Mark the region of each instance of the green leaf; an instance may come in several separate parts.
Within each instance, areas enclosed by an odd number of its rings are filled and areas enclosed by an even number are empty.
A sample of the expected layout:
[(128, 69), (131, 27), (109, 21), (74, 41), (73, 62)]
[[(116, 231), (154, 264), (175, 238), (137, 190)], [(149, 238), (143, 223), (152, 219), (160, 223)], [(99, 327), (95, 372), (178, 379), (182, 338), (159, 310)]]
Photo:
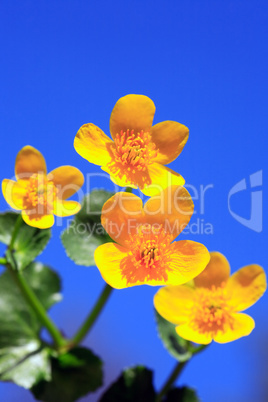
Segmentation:
[(50, 402), (58, 402), (62, 401), (67, 402), (72, 402), (91, 392), (93, 392), (102, 385), (102, 361), (89, 350), (81, 347), (78, 347), (57, 358), (52, 358), (52, 378), (50, 381), (44, 380), (34, 386), (31, 391), (38, 400)]
[[(24, 222), (22, 223), (15, 241), (14, 246), (14, 256), (17, 262), (19, 270), (21, 270), (31, 263), (45, 248), (51, 236), (51, 232), (50, 229), (40, 229), (32, 227), (28, 225)], [(12, 212), (8, 212), (0, 214), (0, 242), (9, 245), (17, 218), (19, 217), (19, 214)]]
[[(30, 388), (37, 382), (44, 378), (49, 380), (51, 376), (51, 370), (49, 357), (50, 351), (40, 342), (39, 335), (42, 325), (33, 311), (22, 296), (19, 289), (11, 276), (13, 274), (9, 271), (5, 271), (0, 277), (0, 380), (5, 381), (11, 381), (26, 388)], [(43, 305), (47, 309), (61, 299), (60, 292), (60, 282), (56, 273), (46, 266), (39, 263), (31, 263), (24, 271), (24, 275), (27, 281), (36, 294)]]
[(95, 265), (94, 258), (94, 251), (101, 244), (112, 241), (111, 239), (101, 224), (101, 211), (103, 204), (114, 194), (103, 190), (95, 190), (84, 197), (80, 212), (75, 217), (67, 229), (63, 231), (61, 237), (62, 243), (68, 256), (78, 265), (89, 266)]
[(194, 390), (188, 387), (184, 386), (183, 387), (175, 388), (171, 389), (163, 399), (162, 402), (198, 402), (200, 401), (195, 391), (196, 390)]
[(50, 361), (49, 360), (50, 353), (49, 349), (41, 346), (40, 342), (36, 341), (30, 341), (23, 346), (17, 347), (12, 347), (0, 349), (0, 371), (1, 369), (0, 377), (1, 381), (11, 381), (27, 389), (31, 388), (38, 381), (45, 379), (49, 380), (51, 375)]
[(137, 367), (126, 369), (118, 379), (104, 394), (101, 398), (100, 402), (154, 402), (156, 394), (153, 387), (152, 383), (152, 379), (153, 375), (152, 371), (142, 366), (137, 366)]
[(176, 359), (181, 362), (189, 360), (192, 356), (192, 347), (190, 342), (182, 338), (177, 334), (175, 329), (176, 325), (173, 324), (166, 320), (155, 310), (158, 333), (164, 345), (171, 355)]

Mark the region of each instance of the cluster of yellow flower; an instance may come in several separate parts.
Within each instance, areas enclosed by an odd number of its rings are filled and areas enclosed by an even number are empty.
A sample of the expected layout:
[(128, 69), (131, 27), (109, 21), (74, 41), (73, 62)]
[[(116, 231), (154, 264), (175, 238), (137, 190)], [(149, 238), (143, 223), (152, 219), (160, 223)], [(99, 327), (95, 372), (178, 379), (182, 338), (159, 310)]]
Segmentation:
[[(114, 242), (107, 243), (98, 247), (95, 252), (95, 261), (104, 280), (111, 286), (118, 289), (144, 284), (163, 287), (155, 294), (154, 303), (157, 312), (167, 320), (175, 324), (177, 333), (185, 339), (202, 344), (209, 344), (212, 339), (220, 343), (228, 342), (249, 334), (254, 327), (254, 320), (249, 316), (240, 312), (254, 304), (262, 295), (266, 288), (266, 277), (263, 269), (257, 265), (248, 265), (231, 276), (228, 262), (224, 256), (217, 252), (209, 253), (204, 245), (190, 240), (173, 241), (189, 222), (194, 210), (194, 206), (190, 195), (184, 187), (184, 178), (164, 165), (177, 158), (187, 141), (189, 132), (186, 126), (173, 121), (165, 121), (152, 126), (155, 110), (154, 103), (148, 97), (141, 95), (127, 95), (117, 102), (112, 112), (110, 120), (110, 130), (113, 141), (99, 128), (93, 124), (85, 124), (79, 130), (74, 141), (74, 147), (79, 154), (90, 162), (102, 166), (103, 170), (109, 173), (112, 181), (118, 185), (139, 189), (150, 198), (144, 205), (139, 197), (129, 192), (120, 192), (111, 197), (104, 205), (102, 211), (102, 224)], [(54, 216), (67, 216), (77, 213), (81, 205), (75, 201), (66, 200), (82, 186), (84, 181), (83, 174), (77, 169), (71, 166), (62, 166), (47, 174), (45, 161), (41, 153), (31, 146), (26, 146), (18, 153), (15, 166), (16, 181), (3, 179), (2, 190), (6, 200), (12, 208), (22, 210), (22, 216), (26, 224), (40, 228), (48, 228), (54, 224)]]

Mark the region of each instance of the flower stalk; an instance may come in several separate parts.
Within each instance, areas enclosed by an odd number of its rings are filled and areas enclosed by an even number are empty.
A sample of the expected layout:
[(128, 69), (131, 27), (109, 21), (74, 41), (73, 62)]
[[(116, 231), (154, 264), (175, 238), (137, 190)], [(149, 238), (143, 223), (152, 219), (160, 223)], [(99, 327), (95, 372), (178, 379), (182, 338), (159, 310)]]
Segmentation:
[(99, 316), (109, 297), (113, 289), (110, 285), (106, 285), (103, 290), (100, 296), (95, 305), (88, 316), (85, 321), (72, 339), (70, 343), (72, 347), (73, 347), (81, 343), (81, 342), (86, 336)]
[(14, 257), (13, 252), (14, 244), (23, 220), (22, 219), (21, 215), (19, 215), (15, 224), (11, 239), (9, 246), (7, 250), (7, 254), (12, 261), (12, 265), (5, 259), (6, 266), (11, 274), (12, 277), (16, 283), (20, 290), (22, 295), (35, 313), (39, 319), (48, 331), (54, 341), (56, 347), (59, 348), (63, 347), (67, 342), (62, 336), (58, 329), (52, 321), (48, 315), (45, 309), (38, 299), (33, 291), (29, 286), (22, 273), (18, 270), (17, 263)]
[(161, 402), (161, 401), (163, 397), (169, 390), (175, 381), (186, 365), (188, 361), (183, 361), (185, 362), (180, 362), (176, 364), (175, 368), (173, 370), (165, 383), (158, 394), (156, 398), (156, 402)]
[[(183, 362), (178, 362), (176, 365), (168, 378), (159, 392), (156, 398), (156, 402), (161, 402), (162, 399), (170, 389), (187, 364), (190, 360), (190, 359)], [(192, 356), (193, 356), (198, 353), (205, 349), (208, 345), (199, 345), (198, 347), (194, 347), (190, 348), (191, 353), (192, 351)]]
[(21, 226), (23, 221), (22, 216), (23, 215), (19, 214), (15, 224), (11, 239), (8, 249), (12, 252), (14, 248), (14, 244), (16, 239)]
[(35, 294), (29, 286), (22, 273), (17, 270), (12, 269), (11, 265), (7, 263), (7, 267), (11, 273), (14, 280), (17, 284), (23, 296), (28, 303), (36, 314), (39, 319), (50, 334), (57, 348), (61, 348), (65, 345), (67, 341), (63, 337), (55, 325), (47, 314), (45, 309), (38, 299)]

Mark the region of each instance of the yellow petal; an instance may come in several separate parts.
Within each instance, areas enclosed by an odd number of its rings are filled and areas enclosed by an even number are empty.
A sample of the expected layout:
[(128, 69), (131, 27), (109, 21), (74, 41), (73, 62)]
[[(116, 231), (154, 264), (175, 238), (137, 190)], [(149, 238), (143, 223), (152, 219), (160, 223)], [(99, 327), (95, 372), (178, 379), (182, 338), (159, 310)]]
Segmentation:
[(164, 121), (153, 126), (151, 130), (152, 142), (156, 144), (156, 149), (158, 149), (158, 153), (156, 161), (163, 164), (167, 164), (171, 162), (178, 157), (185, 145), (188, 139), (189, 133), (189, 129), (185, 126), (177, 122), (173, 121)]
[(142, 192), (146, 195), (151, 197), (157, 195), (166, 188), (173, 185), (179, 186), (183, 186), (185, 182), (184, 178), (179, 174), (165, 166), (158, 163), (154, 163), (148, 166), (148, 173), (152, 184), (145, 187), (144, 188), (140, 187)]
[(77, 133), (74, 142), (74, 147), (78, 154), (90, 162), (101, 166), (105, 166), (111, 159), (109, 151), (111, 144), (113, 143), (109, 137), (98, 127), (91, 123), (82, 126)]
[(266, 276), (264, 271), (262, 267), (258, 265), (249, 265), (242, 268), (232, 275), (228, 281), (226, 289), (231, 296), (231, 302), (234, 307), (236, 311), (243, 311), (251, 306), (262, 296), (266, 289)]
[(123, 259), (127, 257), (128, 253), (128, 250), (121, 246), (117, 244), (111, 243), (107, 243), (100, 246), (96, 249), (94, 254), (95, 262), (105, 282), (114, 288), (120, 289), (135, 285), (128, 285), (126, 278), (122, 276), (121, 269), (121, 264)]
[(144, 209), (146, 216), (146, 222), (153, 224), (162, 224), (165, 230), (172, 235), (174, 240), (182, 231), (189, 222), (193, 213), (194, 205), (190, 195), (184, 187), (172, 186), (164, 189), (160, 194), (149, 199), (145, 204)]
[(31, 146), (26, 146), (21, 149), (17, 155), (15, 165), (15, 172), (17, 179), (28, 179), (32, 174), (37, 173), (46, 173), (46, 163), (44, 158), (42, 154), (38, 150)]
[(149, 132), (151, 128), (154, 116), (155, 110), (155, 106), (152, 100), (146, 96), (142, 95), (126, 95), (117, 101), (111, 114), (110, 121), (110, 128), (111, 134), (113, 138), (123, 130), (125, 133), (127, 129), (132, 130), (136, 133), (141, 132), (142, 129), (145, 132)]
[(183, 241), (179, 241), (174, 243), (174, 250), (172, 254), (171, 253), (171, 258), (168, 264), (168, 279), (166, 282), (167, 285), (180, 285), (185, 283), (189, 281), (195, 277), (202, 272), (208, 263), (210, 257), (208, 251), (205, 246), (200, 243), (188, 240)]
[(54, 211), (53, 211), (56, 216), (64, 217), (65, 216), (70, 216), (75, 214), (79, 212), (81, 208), (81, 205), (76, 201), (71, 200), (67, 201), (61, 200), (57, 199), (59, 200), (56, 200), (54, 208)]
[(148, 279), (148, 274), (142, 269), (139, 271), (134, 265), (128, 249), (117, 244), (113, 243), (107, 243), (98, 247), (95, 252), (94, 256), (96, 264), (99, 269), (104, 280), (111, 286), (118, 289), (140, 285), (160, 286), (165, 285), (165, 281), (162, 279)]
[(200, 333), (192, 328), (189, 324), (190, 323), (185, 323), (185, 324), (178, 326), (175, 328), (178, 335), (185, 339), (198, 344), (207, 344), (211, 343), (212, 339), (209, 333)]
[(57, 196), (61, 199), (67, 199), (79, 190), (82, 186), (84, 182), (84, 177), (80, 170), (72, 166), (62, 166), (55, 169), (48, 174), (48, 179), (53, 181), (54, 185), (58, 188), (58, 192)]
[(137, 225), (141, 220), (144, 215), (142, 205), (142, 201), (139, 197), (135, 195), (130, 193), (120, 192), (111, 197), (104, 205), (103, 204), (101, 222), (105, 229), (113, 240), (122, 245), (126, 245), (126, 243), (129, 239), (129, 235), (136, 232)]
[(246, 314), (241, 313), (237, 313), (232, 315), (233, 320), (234, 319), (232, 328), (229, 327), (225, 332), (219, 332), (213, 337), (216, 342), (221, 343), (227, 343), (248, 335), (251, 333), (255, 326), (255, 322), (254, 321), (251, 317)]
[(30, 226), (35, 227), (40, 229), (44, 229), (52, 227), (54, 223), (54, 216), (50, 214), (51, 215), (33, 215), (27, 214), (27, 212), (23, 210), (22, 213), (22, 217), (25, 223), (29, 225)]
[(121, 176), (123, 177), (119, 177), (119, 175), (112, 173), (112, 168), (108, 166), (104, 166), (106, 167), (102, 167), (102, 170), (110, 174), (110, 178), (112, 182), (121, 187), (126, 187), (137, 188), (137, 186), (133, 185), (126, 176), (126, 175)]
[(169, 321), (175, 324), (180, 324), (184, 323), (188, 321), (192, 311), (193, 302), (195, 291), (191, 288), (187, 286), (167, 286), (158, 290), (158, 291), (154, 297), (154, 305), (159, 314), (164, 318)]
[(18, 183), (12, 180), (4, 179), (2, 182), (2, 192), (5, 199), (8, 204), (14, 209), (19, 210), (23, 209), (23, 198), (25, 194), (25, 188)]
[(209, 288), (214, 285), (216, 287), (221, 286), (222, 282), (227, 282), (230, 274), (230, 266), (226, 257), (222, 254), (218, 252), (210, 252), (210, 260), (207, 266), (201, 274), (197, 276), (194, 280), (196, 286)]

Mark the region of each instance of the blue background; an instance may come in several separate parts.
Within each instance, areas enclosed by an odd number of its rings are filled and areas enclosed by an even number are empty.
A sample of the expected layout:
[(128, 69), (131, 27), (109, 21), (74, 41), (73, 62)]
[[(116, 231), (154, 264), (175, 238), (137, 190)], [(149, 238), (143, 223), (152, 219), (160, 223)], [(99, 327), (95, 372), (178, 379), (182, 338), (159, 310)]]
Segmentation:
[[(73, 150), (73, 140), (78, 128), (85, 123), (92, 122), (99, 126), (108, 134), (110, 112), (118, 98), (129, 93), (140, 93), (152, 98), (156, 106), (155, 123), (165, 120), (176, 120), (190, 127), (189, 140), (182, 153), (170, 166), (181, 173), (192, 186), (213, 185), (205, 195), (205, 214), (200, 215), (200, 200), (195, 201), (197, 214), (193, 217), (193, 223), (198, 218), (213, 225), (213, 235), (193, 234), (180, 236), (202, 242), (211, 250), (222, 251), (229, 260), (233, 271), (249, 263), (258, 263), (267, 268), (267, 226), (260, 234), (242, 225), (233, 218), (228, 210), (228, 193), (235, 184), (244, 178), (248, 181), (250, 174), (267, 169), (267, 1), (128, 1), (14, 1), (0, 1), (1, 85), (0, 107), (1, 159), (1, 178), (12, 178), (16, 154), (26, 143), (35, 146), (44, 154), (49, 170), (64, 164), (72, 164), (86, 173), (100, 172), (100, 168), (85, 161)], [(109, 303), (85, 343), (105, 359), (105, 385), (115, 379), (123, 367), (141, 363), (155, 370), (154, 380), (157, 388), (161, 386), (175, 364), (174, 360), (163, 347), (156, 333), (151, 300), (157, 288), (143, 286), (114, 292)], [(264, 297), (248, 311), (256, 320), (256, 328), (250, 336), (226, 345), (213, 344), (188, 365), (178, 383), (196, 387), (203, 402), (267, 401), (268, 389), (265, 383), (268, 366), (267, 338), (268, 332), (267, 314), (268, 296)], [(69, 337), (74, 333), (96, 299), (104, 284), (97, 269), (76, 266), (66, 256), (59, 239), (60, 233), (67, 223), (67, 218), (61, 227), (53, 227), (53, 240), (39, 259), (54, 266), (63, 278), (64, 301), (52, 309), (51, 315)], [(27, 391), (14, 385), (1, 383), (0, 388), (1, 401), (9, 402), (34, 400)], [(250, 215), (250, 189), (233, 197), (231, 205), (234, 212), (248, 219)], [(2, 196), (0, 202), (1, 211), (8, 208)], [(100, 184), (112, 190), (112, 185), (107, 180)], [(96, 395), (82, 399), (86, 401), (96, 401)], [(92, 186), (97, 187), (98, 181), (93, 179)]]

